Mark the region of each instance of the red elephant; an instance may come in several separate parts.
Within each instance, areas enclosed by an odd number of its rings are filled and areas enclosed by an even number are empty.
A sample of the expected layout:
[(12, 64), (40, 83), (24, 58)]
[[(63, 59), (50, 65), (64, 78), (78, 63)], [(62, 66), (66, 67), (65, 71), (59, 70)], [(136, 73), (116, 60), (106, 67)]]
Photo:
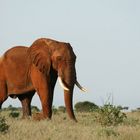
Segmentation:
[(73, 90), (75, 83), (81, 90), (85, 91), (85, 89), (78, 83), (76, 75), (76, 71), (75, 67), (76, 57), (70, 44), (69, 43), (61, 42), (55, 40), (44, 38), (40, 38), (42, 39), (38, 39), (29, 47), (20, 46), (14, 47), (5, 52), (3, 56), (0, 59), (0, 107), (5, 100), (6, 100), (8, 96), (14, 98), (18, 97), (22, 104), (23, 110), (23, 117), (31, 115), (31, 111), (30, 104), (33, 96), (36, 91), (40, 97), (43, 113), (42, 118), (51, 118), (52, 114), (52, 105), (54, 90), (57, 78), (58, 78), (60, 84), (64, 90), (64, 97), (66, 109), (68, 114), (71, 119), (76, 120), (73, 110)]

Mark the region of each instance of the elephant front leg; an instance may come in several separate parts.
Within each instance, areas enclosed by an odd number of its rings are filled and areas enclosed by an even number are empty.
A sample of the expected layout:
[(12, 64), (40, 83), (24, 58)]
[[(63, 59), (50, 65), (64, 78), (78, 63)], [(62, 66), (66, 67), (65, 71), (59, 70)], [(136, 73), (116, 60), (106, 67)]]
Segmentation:
[(51, 119), (52, 113), (52, 107), (51, 109), (52, 100), (51, 102), (52, 98), (51, 100), (52, 97), (50, 89), (50, 87), (48, 87), (48, 84), (44, 84), (42, 85), (41, 85), (38, 91), (38, 95), (39, 95), (41, 101), (42, 109), (43, 114), (42, 119), (46, 118)]
[(30, 91), (32, 92), (27, 92), (29, 93), (19, 95), (18, 97), (21, 102), (22, 106), (23, 116), (22, 118), (29, 118), (27, 117), (31, 116), (31, 101), (33, 96), (35, 92), (36, 91)]
[[(32, 117), (36, 120), (49, 119), (51, 119), (52, 114), (51, 103), (52, 102), (50, 102), (52, 97), (49, 97), (48, 93), (47, 95), (46, 93), (48, 92), (44, 92), (40, 91), (39, 93), (39, 91), (37, 92), (40, 98), (42, 107), (42, 113), (37, 113)], [(41, 94), (44, 93), (45, 93), (45, 95)]]
[(42, 107), (43, 115), (38, 116), (41, 118), (37, 118), (38, 120), (46, 118), (49, 118), (50, 119), (52, 114), (51, 105), (51, 92), (50, 77), (45, 75), (38, 70), (38, 68), (33, 65), (31, 68), (31, 78), (33, 86), (37, 92), (39, 96), (41, 103)]

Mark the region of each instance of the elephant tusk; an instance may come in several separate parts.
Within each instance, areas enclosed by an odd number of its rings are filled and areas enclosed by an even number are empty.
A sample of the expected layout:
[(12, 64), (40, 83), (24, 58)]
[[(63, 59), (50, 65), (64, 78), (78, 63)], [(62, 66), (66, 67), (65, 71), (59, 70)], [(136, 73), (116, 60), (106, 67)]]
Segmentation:
[(62, 81), (61, 77), (59, 76), (58, 78), (60, 86), (64, 89), (64, 90), (69, 91), (69, 90), (64, 84)]
[(87, 92), (87, 90), (80, 85), (78, 81), (75, 82), (77, 83), (75, 83), (79, 89), (83, 91), (83, 92)]

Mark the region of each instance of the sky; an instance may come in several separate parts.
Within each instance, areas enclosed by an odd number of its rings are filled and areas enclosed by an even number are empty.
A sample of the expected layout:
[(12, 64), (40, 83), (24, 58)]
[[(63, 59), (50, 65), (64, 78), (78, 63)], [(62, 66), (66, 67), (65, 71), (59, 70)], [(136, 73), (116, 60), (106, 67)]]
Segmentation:
[[(140, 0), (70, 0), (72, 1), (64, 0), (11, 0), (13, 1), (5, 0), (0, 0), (0, 56), (8, 49), (14, 46), (20, 45), (29, 46), (37, 39), (43, 37), (50, 38), (71, 43), (72, 46), (77, 57), (76, 65), (78, 81), (89, 91), (86, 93), (82, 93), (76, 86), (74, 92), (74, 103), (81, 101), (90, 101), (95, 103), (98, 105), (103, 105), (107, 100), (110, 95), (112, 97), (111, 101), (115, 105), (127, 106), (132, 109), (140, 107), (140, 7)], [(64, 105), (63, 95), (63, 91), (57, 83), (55, 90), (54, 100), (53, 105), (57, 106)], [(7, 106), (11, 104), (14, 106), (21, 106), (19, 101), (16, 99), (12, 99), (8, 98), (5, 102), (3, 106)], [(32, 104), (40, 107), (40, 101), (36, 93), (33, 99)]]

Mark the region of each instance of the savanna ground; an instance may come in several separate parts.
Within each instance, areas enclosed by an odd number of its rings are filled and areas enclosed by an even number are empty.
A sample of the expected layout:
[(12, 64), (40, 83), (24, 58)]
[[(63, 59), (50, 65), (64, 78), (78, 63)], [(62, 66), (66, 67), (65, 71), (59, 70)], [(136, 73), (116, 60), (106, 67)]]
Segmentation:
[(101, 125), (95, 118), (96, 114), (95, 112), (85, 113), (75, 113), (78, 121), (78, 123), (75, 123), (69, 119), (66, 113), (60, 112), (54, 113), (51, 121), (48, 120), (36, 121), (31, 118), (32, 119), (21, 119), (21, 113), (19, 117), (15, 118), (9, 116), (10, 111), (1, 111), (0, 116), (4, 116), (7, 124), (9, 125), (9, 129), (4, 133), (0, 133), (0, 140), (136, 140), (140, 139), (140, 113), (139, 111), (135, 112), (126, 113), (127, 117), (123, 122), (118, 125), (108, 125), (110, 126), (105, 125)]

